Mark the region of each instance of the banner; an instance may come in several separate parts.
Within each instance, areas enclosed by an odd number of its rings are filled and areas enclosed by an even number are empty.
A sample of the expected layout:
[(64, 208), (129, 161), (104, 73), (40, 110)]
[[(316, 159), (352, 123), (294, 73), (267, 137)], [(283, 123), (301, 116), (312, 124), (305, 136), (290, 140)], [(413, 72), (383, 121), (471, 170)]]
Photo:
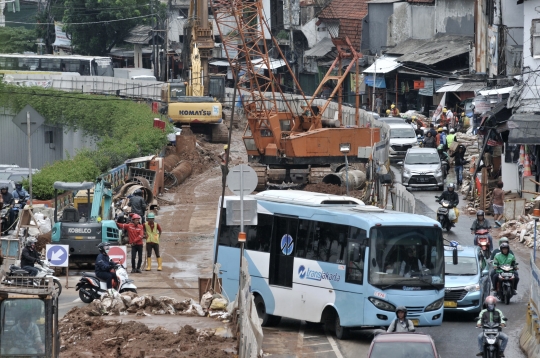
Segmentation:
[(425, 77), (421, 77), (421, 81), (423, 82), (423, 87), (419, 89), (419, 94), (425, 96), (433, 96), (434, 92), (434, 87), (433, 78)]
[[(376, 88), (386, 88), (385, 78), (381, 74), (380, 76), (376, 76)], [(364, 79), (367, 86), (373, 87), (373, 83), (374, 79), (373, 80), (373, 75), (365, 75), (365, 77)]]
[(442, 112), (442, 110), (445, 105), (446, 95), (446, 91), (443, 95), (441, 100), (435, 112), (433, 113), (432, 122), (436, 122), (440, 116)]
[(424, 87), (424, 82), (423, 80), (421, 81), (414, 80), (413, 82), (413, 86), (415, 87), (412, 87), (416, 90), (417, 89), (423, 89)]
[(62, 30), (63, 24), (59, 22), (55, 22), (55, 31), (56, 37), (55, 42), (51, 45), (61, 47), (71, 47), (71, 42), (68, 38), (66, 33)]

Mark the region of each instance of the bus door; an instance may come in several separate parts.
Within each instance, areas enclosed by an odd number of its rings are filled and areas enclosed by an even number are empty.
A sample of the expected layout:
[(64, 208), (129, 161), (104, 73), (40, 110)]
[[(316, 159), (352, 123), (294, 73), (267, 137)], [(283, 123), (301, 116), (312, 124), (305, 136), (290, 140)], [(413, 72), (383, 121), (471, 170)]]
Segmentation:
[(293, 278), (294, 258), (296, 246), (298, 223), (298, 217), (280, 216), (275, 215), (274, 219), (272, 239), (270, 252), (269, 285), (292, 288)]

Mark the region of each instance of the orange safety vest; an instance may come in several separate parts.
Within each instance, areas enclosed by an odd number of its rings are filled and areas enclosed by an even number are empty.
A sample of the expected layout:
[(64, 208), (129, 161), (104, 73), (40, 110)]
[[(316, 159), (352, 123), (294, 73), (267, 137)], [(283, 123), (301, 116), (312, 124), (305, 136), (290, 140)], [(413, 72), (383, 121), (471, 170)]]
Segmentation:
[(145, 223), (145, 229), (147, 236), (147, 243), (154, 243), (159, 244), (159, 238), (158, 227), (157, 223), (154, 223), (154, 225), (153, 230), (148, 223)]

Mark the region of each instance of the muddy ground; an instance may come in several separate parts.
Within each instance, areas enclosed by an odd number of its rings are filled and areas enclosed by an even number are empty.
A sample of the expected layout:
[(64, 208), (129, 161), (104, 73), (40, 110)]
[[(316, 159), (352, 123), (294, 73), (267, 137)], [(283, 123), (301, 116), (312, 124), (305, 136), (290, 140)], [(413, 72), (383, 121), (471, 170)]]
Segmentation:
[(74, 308), (60, 321), (61, 345), (61, 357), (69, 358), (88, 357), (206, 357), (233, 357), (235, 339), (216, 336), (213, 329), (200, 330), (185, 324), (179, 331), (172, 331), (162, 327), (151, 329), (145, 324), (134, 321), (126, 320), (127, 316), (120, 317), (116, 320), (105, 320), (101, 317), (94, 317), (88, 316), (85, 308)]

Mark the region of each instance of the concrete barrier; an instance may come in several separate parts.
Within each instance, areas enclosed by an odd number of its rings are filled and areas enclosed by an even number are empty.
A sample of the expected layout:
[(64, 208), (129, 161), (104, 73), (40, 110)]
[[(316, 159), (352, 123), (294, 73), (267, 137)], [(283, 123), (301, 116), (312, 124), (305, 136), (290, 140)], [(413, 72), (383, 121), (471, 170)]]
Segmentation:
[(530, 266), (531, 264), (531, 273), (532, 279), (531, 279), (530, 302), (529, 300), (525, 325), (520, 336), (520, 346), (527, 354), (528, 358), (535, 358), (540, 357), (540, 320), (539, 316), (540, 310), (540, 270), (533, 260), (533, 253), (531, 253)]

